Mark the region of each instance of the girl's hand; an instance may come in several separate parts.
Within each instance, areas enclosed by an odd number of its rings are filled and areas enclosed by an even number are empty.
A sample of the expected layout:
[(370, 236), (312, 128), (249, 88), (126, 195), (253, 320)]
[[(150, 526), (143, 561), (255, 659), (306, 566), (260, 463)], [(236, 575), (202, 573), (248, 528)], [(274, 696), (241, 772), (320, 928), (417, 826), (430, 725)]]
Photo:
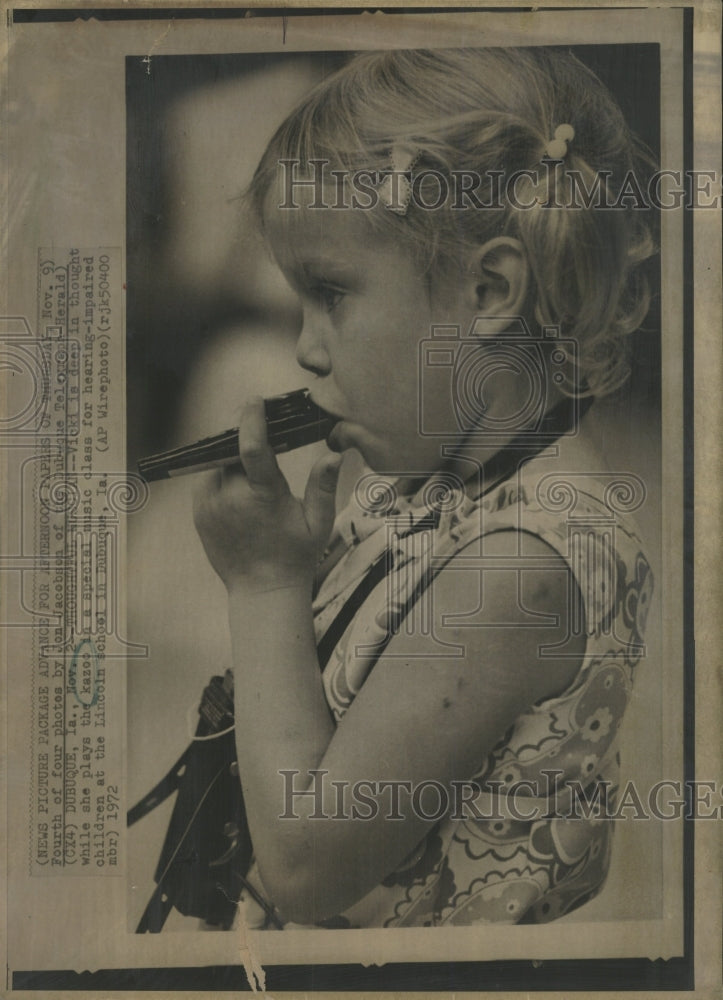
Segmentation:
[(338, 455), (325, 456), (314, 465), (308, 481), (303, 502), (292, 496), (268, 442), (263, 400), (256, 396), (244, 409), (239, 428), (239, 448), (241, 464), (214, 471), (208, 475), (195, 497), (194, 520), (209, 560), (230, 593), (239, 589), (261, 592), (286, 587), (310, 586), (318, 560), (327, 542), (334, 518), (336, 485), (340, 460)]

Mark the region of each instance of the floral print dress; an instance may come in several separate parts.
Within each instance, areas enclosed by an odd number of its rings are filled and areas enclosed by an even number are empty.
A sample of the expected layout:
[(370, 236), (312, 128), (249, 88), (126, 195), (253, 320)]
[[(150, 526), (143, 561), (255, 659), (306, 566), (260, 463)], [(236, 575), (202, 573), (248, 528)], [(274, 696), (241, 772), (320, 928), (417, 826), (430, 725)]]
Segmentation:
[[(471, 499), (462, 491), (430, 482), (413, 499), (396, 497), (393, 483), (371, 474), (361, 480), (352, 502), (336, 521), (335, 534), (347, 549), (325, 579), (314, 600), (315, 629), (321, 643), (351, 596), (384, 553), (386, 570), (335, 641), (323, 671), (324, 690), (335, 720), (340, 722), (402, 620), (419, 611), (427, 583), (457, 554), (483, 565), (485, 535), (512, 530), (538, 536), (566, 562), (579, 589), (578, 626), (585, 634), (585, 653), (575, 678), (560, 695), (537, 703), (521, 715), (470, 777), (490, 808), (462, 818), (443, 818), (402, 864), (358, 903), (323, 925), (331, 927), (391, 927), (546, 922), (577, 908), (600, 892), (609, 868), (613, 822), (595, 814), (614, 803), (618, 767), (616, 738), (630, 698), (636, 666), (644, 652), (643, 634), (652, 592), (652, 574), (630, 516), (644, 494), (633, 475), (600, 480), (588, 474), (554, 474), (544, 452), (479, 499)], [(570, 817), (569, 782), (597, 807)]]

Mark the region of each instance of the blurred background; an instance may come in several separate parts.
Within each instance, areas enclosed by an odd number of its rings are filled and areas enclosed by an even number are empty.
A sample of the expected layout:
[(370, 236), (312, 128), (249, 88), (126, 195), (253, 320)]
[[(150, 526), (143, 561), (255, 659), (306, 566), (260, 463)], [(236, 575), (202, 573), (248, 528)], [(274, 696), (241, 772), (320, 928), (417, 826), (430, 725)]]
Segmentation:
[[(234, 426), (244, 398), (253, 392), (268, 396), (308, 384), (308, 376), (295, 364), (294, 349), (301, 318), (295, 301), (253, 225), (242, 196), (268, 139), (306, 90), (349, 58), (351, 53), (311, 53), (129, 57), (126, 64), (127, 98), (127, 441), (129, 470), (139, 458)], [(200, 693), (210, 678), (230, 666), (224, 588), (209, 567), (192, 524), (191, 511), (193, 476), (152, 485), (150, 504), (128, 520), (128, 639), (149, 646), (149, 657), (128, 661), (128, 806), (145, 794), (169, 769), (191, 739)], [(643, 330), (635, 338), (631, 388), (600, 405), (599, 434), (613, 442), (617, 469), (635, 471), (646, 483), (649, 497), (638, 518), (652, 553), (660, 551), (660, 311), (657, 291)], [(648, 919), (661, 915), (661, 853), (659, 824), (620, 824), (612, 874), (601, 897), (568, 919)], [(573, 50), (613, 90), (631, 126), (657, 155), (659, 147), (659, 69), (657, 45), (579, 46)], [(636, 761), (635, 778), (646, 788), (659, 777), (662, 730), (661, 682), (655, 636), (660, 619), (653, 613), (649, 625), (650, 644), (626, 729), (627, 759)], [(153, 889), (153, 874), (173, 804), (171, 799), (130, 831), (129, 926), (134, 927)], [(282, 466), (294, 492), (301, 492), (312, 460), (325, 448), (322, 443), (282, 457)], [(659, 260), (649, 268), (653, 290), (659, 290)], [(188, 921), (173, 915), (166, 927), (186, 927)]]

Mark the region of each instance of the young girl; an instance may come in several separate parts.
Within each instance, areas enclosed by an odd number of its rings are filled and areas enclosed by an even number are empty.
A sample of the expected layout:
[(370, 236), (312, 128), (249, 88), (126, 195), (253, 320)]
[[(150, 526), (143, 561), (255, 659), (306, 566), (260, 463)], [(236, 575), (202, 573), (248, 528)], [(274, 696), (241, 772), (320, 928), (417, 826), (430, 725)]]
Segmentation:
[[(612, 478), (592, 442), (596, 401), (625, 381), (627, 340), (648, 311), (646, 291), (635, 270), (652, 248), (633, 211), (584, 204), (597, 181), (611, 194), (636, 163), (635, 145), (618, 108), (597, 78), (568, 53), (495, 49), (373, 52), (358, 56), (307, 96), (272, 139), (254, 176), (251, 196), (275, 259), (304, 307), (297, 354), (317, 403), (339, 419), (328, 440), (330, 453), (313, 467), (303, 500), (293, 498), (266, 440), (262, 400), (247, 402), (238, 432), (242, 465), (209, 474), (196, 498), (195, 521), (209, 559), (226, 586), (233, 651), (237, 755), (255, 858), (243, 902), (245, 920), (256, 926), (390, 927), (550, 920), (581, 905), (601, 889), (609, 866), (617, 735), (631, 692), (652, 585), (648, 561), (626, 514), (642, 502), (635, 476)], [(345, 455), (345, 506), (334, 520), (341, 452)], [(582, 817), (573, 789), (598, 805)]]

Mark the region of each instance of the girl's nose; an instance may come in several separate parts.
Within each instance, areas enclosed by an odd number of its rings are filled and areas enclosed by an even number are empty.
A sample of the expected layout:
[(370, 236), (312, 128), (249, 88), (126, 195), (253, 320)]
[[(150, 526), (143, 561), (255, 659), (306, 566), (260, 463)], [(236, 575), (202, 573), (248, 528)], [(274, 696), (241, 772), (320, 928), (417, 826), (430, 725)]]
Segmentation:
[(328, 351), (316, 323), (310, 321), (305, 317), (301, 332), (297, 341), (296, 354), (297, 361), (301, 367), (318, 375), (324, 375), (329, 374), (331, 367), (331, 362)]

